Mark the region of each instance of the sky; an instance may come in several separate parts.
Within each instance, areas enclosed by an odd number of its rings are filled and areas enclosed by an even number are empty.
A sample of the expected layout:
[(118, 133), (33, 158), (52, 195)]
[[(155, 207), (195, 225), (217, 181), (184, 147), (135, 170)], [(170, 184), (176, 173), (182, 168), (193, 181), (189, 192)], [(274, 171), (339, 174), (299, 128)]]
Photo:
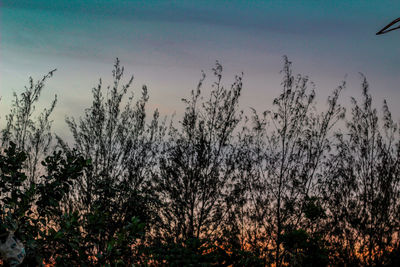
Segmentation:
[(91, 104), (90, 93), (101, 77), (106, 85), (110, 80), (114, 61), (117, 56), (125, 67), (126, 76), (134, 75), (134, 90), (138, 92), (144, 83), (148, 86), (150, 95), (149, 112), (157, 108), (165, 115), (181, 114), (184, 109), (180, 99), (189, 95), (191, 89), (195, 88), (203, 70), (208, 74), (207, 82), (213, 82), (211, 69), (217, 59), (224, 67), (224, 84), (231, 85), (235, 74), (244, 73), (244, 84), (241, 108), (247, 112), (251, 106), (260, 111), (271, 108), (272, 99), (280, 93), (282, 76), (280, 72), (285, 54), (293, 62), (294, 72), (308, 75), (315, 84), (320, 107), (324, 109), (325, 99), (342, 80), (347, 81), (347, 88), (342, 96), (342, 103), (348, 105), (350, 96), (360, 97), (361, 73), (367, 76), (376, 107), (380, 110), (383, 99), (387, 99), (395, 116), (400, 113), (400, 45), (400, 30), (377, 36), (376, 32), (394, 19), (400, 17), (400, 1), (382, 0), (288, 1), (246, 1), (230, 0), (164, 1), (70, 0), (66, 1), (48, 0), (0, 0), (0, 126), (4, 123), (5, 115), (9, 109), (13, 92), (21, 93), (30, 75), (36, 80), (56, 67), (56, 73), (47, 83), (42, 95), (41, 104), (46, 105), (56, 93), (59, 101), (53, 117), (55, 130), (61, 136), (66, 136), (65, 115), (79, 116)]

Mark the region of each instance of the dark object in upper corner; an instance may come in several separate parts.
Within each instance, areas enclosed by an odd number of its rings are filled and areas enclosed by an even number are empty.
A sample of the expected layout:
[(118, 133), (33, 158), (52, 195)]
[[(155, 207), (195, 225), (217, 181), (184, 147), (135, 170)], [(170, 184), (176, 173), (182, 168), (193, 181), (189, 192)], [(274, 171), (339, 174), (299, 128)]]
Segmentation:
[(400, 22), (400, 18), (398, 18), (394, 20), (379, 31), (375, 34), (378, 35), (380, 35), (397, 29), (400, 29), (400, 26), (399, 26), (389, 29), (388, 28), (397, 23)]

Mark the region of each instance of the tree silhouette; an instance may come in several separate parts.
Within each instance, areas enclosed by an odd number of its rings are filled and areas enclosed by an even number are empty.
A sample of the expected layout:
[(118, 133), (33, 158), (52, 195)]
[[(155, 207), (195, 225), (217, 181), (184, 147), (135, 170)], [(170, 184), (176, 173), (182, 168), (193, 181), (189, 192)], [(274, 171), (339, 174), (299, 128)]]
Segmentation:
[[(92, 240), (93, 246), (93, 251), (106, 251), (109, 244), (118, 234), (120, 230), (131, 223), (133, 217), (149, 223), (154, 219), (152, 211), (156, 202), (150, 186), (150, 181), (157, 161), (159, 145), (164, 130), (158, 119), (159, 115), (156, 110), (149, 125), (146, 121), (146, 104), (149, 99), (146, 86), (142, 86), (142, 95), (135, 104), (133, 94), (126, 99), (133, 80), (133, 76), (123, 85), (124, 69), (117, 58), (113, 71), (113, 84), (107, 88), (104, 95), (101, 79), (98, 86), (92, 89), (93, 101), (92, 106), (86, 110), (83, 118), (76, 122), (74, 118), (67, 118), (67, 123), (72, 133), (74, 142), (72, 147), (81, 153), (86, 158), (91, 159), (91, 168), (75, 185), (75, 190), (71, 195), (71, 201), (75, 206), (72, 210), (78, 209), (81, 213), (88, 212), (88, 216), (95, 216), (88, 221), (94, 223), (86, 231), (97, 230), (91, 234), (98, 237)], [(58, 137), (60, 146), (69, 151), (68, 145)], [(129, 243), (125, 243), (125, 254), (133, 253), (129, 248)], [(104, 258), (105, 262), (109, 260)]]
[(226, 89), (221, 83), (222, 75), (222, 66), (217, 62), (213, 70), (216, 80), (208, 99), (202, 103), (201, 89), (205, 76), (204, 72), (196, 90), (191, 91), (191, 99), (182, 99), (187, 106), (179, 129), (171, 125), (168, 130), (167, 139), (164, 143), (160, 160), (160, 173), (154, 178), (155, 188), (164, 204), (160, 211), (161, 215), (160, 234), (164, 239), (179, 242), (192, 238), (212, 238), (220, 232), (224, 218), (228, 215), (227, 199), (231, 191), (229, 187), (232, 183), (234, 178), (233, 149), (231, 141), (233, 137), (233, 132), (241, 118), (241, 113), (238, 109), (238, 102), (242, 86), (241, 76), (236, 76), (235, 80), (230, 89)]
[[(338, 133), (335, 148), (335, 152), (328, 161), (326, 173), (327, 188), (324, 194), (328, 200), (331, 235), (330, 239), (338, 243), (334, 249), (338, 251), (343, 250), (340, 256), (351, 257), (359, 257), (362, 265), (373, 265), (386, 264), (388, 255), (398, 242), (399, 216), (400, 207), (399, 198), (400, 194), (399, 155), (400, 149), (398, 125), (393, 120), (386, 101), (383, 105), (383, 116), (382, 123), (379, 123), (377, 112), (372, 105), (372, 98), (369, 92), (369, 85), (363, 75), (362, 87), (363, 91), (363, 100), (360, 105), (353, 97), (352, 101), (353, 105), (350, 119), (347, 123), (346, 131)], [(348, 262), (351, 259), (340, 259)]]
[(28, 152), (27, 155), (26, 167), (29, 172), (28, 176), (30, 180), (37, 178), (38, 174), (38, 169), (40, 162), (46, 154), (50, 152), (50, 147), (52, 139), (51, 127), (52, 123), (50, 117), (55, 107), (57, 100), (57, 96), (52, 100), (48, 109), (44, 109), (36, 118), (34, 117), (36, 108), (35, 104), (37, 103), (47, 80), (52, 77), (56, 69), (54, 69), (47, 74), (41, 79), (35, 83), (32, 77), (29, 78), (29, 86), (25, 88), (24, 92), (18, 96), (15, 92), (11, 111), (6, 117), (7, 124), (5, 129), (2, 130), (2, 136), (1, 140), (3, 146), (8, 146), (12, 142), (16, 145), (18, 149)]
[[(197, 87), (184, 102), (187, 107), (179, 123), (160, 121), (157, 109), (149, 119), (145, 108), (149, 98), (145, 85), (138, 98), (129, 95), (133, 77), (124, 82), (124, 69), (117, 58), (114, 65), (112, 85), (104, 89), (101, 81), (92, 91), (92, 103), (78, 120), (68, 117), (66, 121), (73, 138), (70, 144), (58, 137), (56, 146), (52, 144), (51, 115), (57, 99), (52, 100), (49, 108), (35, 116), (35, 108), (46, 81), (52, 76), (53, 70), (36, 83), (31, 80), (21, 95), (14, 94), (14, 102), (1, 138), (0, 163), (0, 246), (12, 234), (27, 249), (23, 266), (37, 266), (47, 263), (63, 266), (124, 266), (128, 265), (165, 266), (397, 266), (399, 262), (400, 198), (400, 131), (385, 100), (381, 118), (374, 107), (366, 78), (362, 75), (362, 101), (353, 98), (349, 115), (345, 120), (345, 109), (340, 105), (339, 96), (346, 83), (340, 84), (328, 98), (325, 111), (317, 111), (314, 88), (308, 77), (293, 74), (291, 62), (284, 56), (282, 91), (272, 102), (272, 108), (260, 113), (255, 110), (247, 115), (238, 108), (243, 85), (242, 75), (236, 76), (230, 88), (223, 87), (221, 65), (217, 62), (212, 70), (215, 80), (208, 95), (203, 93), (204, 73)], [(11, 264), (12, 258), (2, 255), (2, 263)]]
[[(248, 184), (249, 191), (248, 195), (250, 219), (255, 223), (254, 233), (250, 233), (249, 239), (254, 241), (254, 247), (263, 246), (270, 265), (273, 261), (277, 266), (281, 265), (287, 251), (282, 248), (283, 235), (287, 236), (293, 231), (303, 229), (311, 234), (316, 231), (315, 224), (321, 221), (321, 214), (307, 218), (307, 209), (311, 203), (310, 199), (319, 200), (317, 189), (320, 183), (322, 167), (326, 154), (330, 149), (329, 132), (338, 120), (344, 116), (344, 110), (338, 103), (338, 98), (344, 84), (338, 87), (328, 99), (328, 108), (326, 112), (317, 114), (314, 107), (315, 99), (314, 89), (308, 93), (308, 88), (311, 84), (308, 78), (300, 75), (296, 76), (292, 74), (291, 64), (285, 56), (283, 71), (283, 90), (279, 97), (274, 99), (273, 104), (277, 109), (263, 112), (260, 116), (254, 110), (253, 119), (253, 127), (244, 138), (248, 143), (249, 155), (251, 159), (243, 170), (246, 174), (243, 182)], [(318, 200), (313, 205), (320, 205)]]

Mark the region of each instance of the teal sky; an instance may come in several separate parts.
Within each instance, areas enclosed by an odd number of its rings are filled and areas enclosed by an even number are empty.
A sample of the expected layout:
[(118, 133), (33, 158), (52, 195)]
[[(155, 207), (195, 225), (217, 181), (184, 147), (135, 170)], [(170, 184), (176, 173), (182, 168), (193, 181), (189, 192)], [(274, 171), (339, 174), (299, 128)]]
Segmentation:
[(352, 0), (342, 1), (221, 1), (138, 1), (72, 0), (65, 1), (47, 0), (0, 0), (0, 9), (0, 115), (3, 122), (13, 91), (20, 92), (30, 75), (37, 79), (53, 68), (58, 69), (43, 95), (44, 104), (53, 94), (58, 94), (59, 102), (55, 115), (55, 128), (60, 135), (65, 128), (64, 119), (66, 114), (79, 115), (89, 103), (90, 91), (100, 77), (109, 82), (114, 59), (119, 56), (127, 72), (135, 75), (135, 88), (139, 89), (143, 83), (148, 85), (151, 99), (150, 110), (158, 106), (163, 114), (182, 113), (181, 98), (187, 96), (190, 89), (195, 87), (202, 69), (208, 74), (216, 59), (224, 65), (226, 85), (232, 82), (234, 74), (244, 71), (244, 89), (241, 107), (246, 110), (251, 106), (261, 110), (271, 107), (272, 97), (277, 96), (280, 90), (282, 56), (287, 55), (294, 64), (295, 71), (308, 75), (316, 84), (317, 95), (324, 99), (344, 78), (349, 84), (342, 101), (348, 104), (348, 95), (360, 96), (360, 71), (366, 75), (371, 85), (371, 91), (376, 100), (376, 106), (380, 108), (383, 98), (387, 98), (394, 114), (399, 114), (400, 88), (400, 30), (379, 36), (374, 33), (392, 20), (400, 16), (400, 1), (389, 0), (371, 1)]

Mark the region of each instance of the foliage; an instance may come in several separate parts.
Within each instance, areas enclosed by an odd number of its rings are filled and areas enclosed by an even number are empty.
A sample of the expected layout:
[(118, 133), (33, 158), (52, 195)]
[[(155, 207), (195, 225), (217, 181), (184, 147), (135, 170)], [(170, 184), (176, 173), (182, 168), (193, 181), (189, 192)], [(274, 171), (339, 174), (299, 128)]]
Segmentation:
[(386, 263), (388, 256), (398, 243), (400, 222), (400, 174), (399, 163), (400, 149), (399, 128), (393, 119), (385, 100), (383, 106), (383, 116), (381, 126), (376, 110), (372, 105), (372, 98), (369, 92), (369, 86), (364, 76), (362, 85), (363, 99), (360, 105), (353, 97), (352, 102), (351, 120), (347, 121), (345, 132), (338, 132), (335, 153), (331, 155), (326, 168), (326, 189), (323, 193), (328, 202), (329, 212), (330, 239), (337, 242), (336, 246), (348, 251), (339, 260), (348, 261), (348, 257), (354, 257), (358, 254), (362, 265), (376, 265)]
[(52, 138), (51, 127), (52, 123), (50, 117), (55, 107), (57, 100), (57, 96), (52, 100), (48, 109), (44, 109), (35, 119), (34, 117), (36, 108), (35, 104), (39, 101), (40, 95), (44, 87), (47, 80), (52, 77), (56, 69), (54, 69), (47, 74), (41, 79), (35, 83), (31, 76), (29, 79), (29, 86), (25, 88), (24, 92), (18, 96), (15, 92), (11, 111), (6, 117), (7, 124), (5, 129), (2, 130), (2, 145), (7, 146), (11, 141), (15, 144), (19, 150), (26, 152), (27, 159), (25, 163), (25, 166), (29, 173), (28, 177), (30, 180), (37, 178), (39, 169), (37, 169), (44, 157), (50, 152), (50, 147)]
[(216, 245), (211, 240), (193, 238), (186, 240), (182, 243), (172, 243), (162, 244), (150, 248), (151, 260), (153, 262), (157, 265), (180, 266), (209, 266), (213, 265), (222, 266), (264, 266), (262, 260), (251, 253), (252, 252), (241, 250), (237, 251), (233, 251), (226, 247)]
[(234, 156), (232, 142), (233, 131), (240, 120), (241, 113), (237, 111), (238, 101), (242, 87), (241, 76), (237, 76), (230, 90), (224, 88), (221, 83), (222, 75), (222, 66), (217, 62), (213, 71), (216, 78), (213, 88), (207, 101), (202, 102), (201, 89), (205, 77), (204, 73), (195, 91), (191, 91), (191, 99), (182, 99), (187, 106), (179, 129), (171, 125), (168, 132), (167, 140), (163, 144), (162, 155), (159, 166), (160, 170), (154, 181), (155, 190), (164, 203), (161, 211), (161, 222), (158, 226), (159, 234), (166, 241), (180, 242), (193, 238), (211, 238), (220, 231), (221, 223), (227, 215), (228, 208), (227, 199), (230, 193), (229, 187), (232, 181), (235, 166), (231, 164)]
[(14, 95), (13, 106), (2, 131), (0, 155), (0, 243), (12, 232), (24, 244), (26, 251), (25, 266), (40, 266), (46, 263), (62, 266), (160, 266), (377, 266), (397, 266), (399, 262), (400, 196), (400, 131), (385, 101), (382, 119), (374, 107), (366, 78), (362, 75), (362, 102), (353, 98), (350, 114), (345, 121), (345, 111), (338, 99), (346, 83), (339, 85), (328, 98), (325, 112), (317, 112), (314, 88), (308, 77), (293, 74), (291, 62), (284, 57), (282, 92), (273, 101), (273, 108), (259, 114), (255, 109), (249, 116), (238, 108), (243, 85), (242, 75), (236, 76), (230, 88), (223, 87), (222, 66), (217, 62), (212, 70), (215, 80), (209, 94), (204, 94), (205, 73), (188, 99), (183, 99), (186, 108), (181, 121), (166, 126), (156, 110), (150, 119), (147, 115), (148, 92), (144, 85), (138, 99), (129, 95), (133, 77), (123, 83), (124, 69), (117, 58), (114, 66), (112, 85), (104, 89), (101, 81), (92, 91), (93, 103), (78, 120), (68, 117), (66, 121), (72, 135), (72, 143), (58, 137), (56, 146), (52, 144), (51, 115), (57, 100), (51, 102), (50, 108), (35, 116), (35, 107), (45, 83), (53, 75), (53, 70), (36, 83), (30, 78), (29, 85), (20, 96)]
[[(96, 254), (99, 264), (108, 262), (118, 255), (128, 261), (133, 261), (132, 250), (126, 249), (132, 246), (137, 242), (127, 239), (121, 240), (123, 231), (127, 230), (132, 223), (137, 224), (138, 219), (148, 229), (151, 222), (155, 220), (155, 209), (157, 202), (151, 188), (150, 179), (153, 175), (158, 155), (159, 144), (163, 134), (163, 125), (159, 123), (159, 115), (157, 109), (154, 113), (152, 120), (147, 125), (146, 116), (146, 104), (149, 98), (146, 86), (142, 87), (141, 97), (135, 103), (133, 94), (126, 99), (133, 80), (133, 76), (123, 85), (124, 69), (117, 58), (112, 74), (113, 84), (104, 91), (102, 81), (92, 91), (93, 101), (92, 106), (85, 110), (85, 115), (76, 122), (74, 118), (67, 118), (67, 123), (72, 133), (74, 142), (72, 147), (91, 160), (91, 168), (81, 176), (74, 185), (74, 190), (69, 199), (86, 219), (85, 233), (93, 238), (87, 241), (90, 245), (89, 249), (92, 254)], [(66, 151), (72, 149), (58, 137), (59, 145)], [(116, 245), (124, 243), (125, 249)], [(134, 223), (130, 220), (135, 217)]]
[(344, 110), (338, 103), (339, 94), (345, 84), (340, 85), (328, 99), (327, 111), (317, 115), (315, 108), (315, 90), (308, 91), (308, 87), (312, 86), (308, 77), (292, 74), (291, 63), (285, 58), (283, 73), (283, 90), (279, 97), (274, 99), (273, 104), (276, 109), (264, 111), (261, 115), (254, 111), (252, 118), (253, 122), (253, 128), (245, 129), (240, 141), (245, 145), (242, 149), (246, 155), (246, 160), (242, 166), (243, 182), (247, 184), (249, 190), (247, 198), (249, 211), (248, 212), (249, 222), (256, 225), (248, 234), (255, 247), (263, 246), (268, 253), (270, 263), (274, 262), (279, 267), (282, 263), (284, 252), (281, 251), (282, 236), (284, 228), (303, 228), (311, 230), (315, 221), (311, 222), (306, 218), (312, 214), (303, 213), (309, 209), (308, 200), (313, 199), (321, 180), (321, 167), (332, 144), (329, 138), (329, 132), (338, 120), (343, 117)]
[(15, 236), (25, 242), (27, 254), (26, 262), (40, 262), (42, 258), (48, 258), (51, 254), (51, 234), (57, 227), (57, 223), (62, 213), (60, 206), (61, 202), (70, 189), (73, 180), (78, 177), (85, 166), (86, 162), (83, 158), (75, 155), (69, 154), (64, 155), (59, 152), (47, 157), (42, 164), (45, 170), (45, 174), (41, 178), (39, 182), (31, 182), (24, 187), (24, 183), (27, 177), (22, 168), (27, 157), (26, 153), (22, 151), (18, 151), (16, 145), (11, 142), (9, 148), (4, 150), (4, 155), (0, 156), (1, 189), (2, 194), (1, 203), (2, 207), (0, 217), (2, 232), (15, 232)]

